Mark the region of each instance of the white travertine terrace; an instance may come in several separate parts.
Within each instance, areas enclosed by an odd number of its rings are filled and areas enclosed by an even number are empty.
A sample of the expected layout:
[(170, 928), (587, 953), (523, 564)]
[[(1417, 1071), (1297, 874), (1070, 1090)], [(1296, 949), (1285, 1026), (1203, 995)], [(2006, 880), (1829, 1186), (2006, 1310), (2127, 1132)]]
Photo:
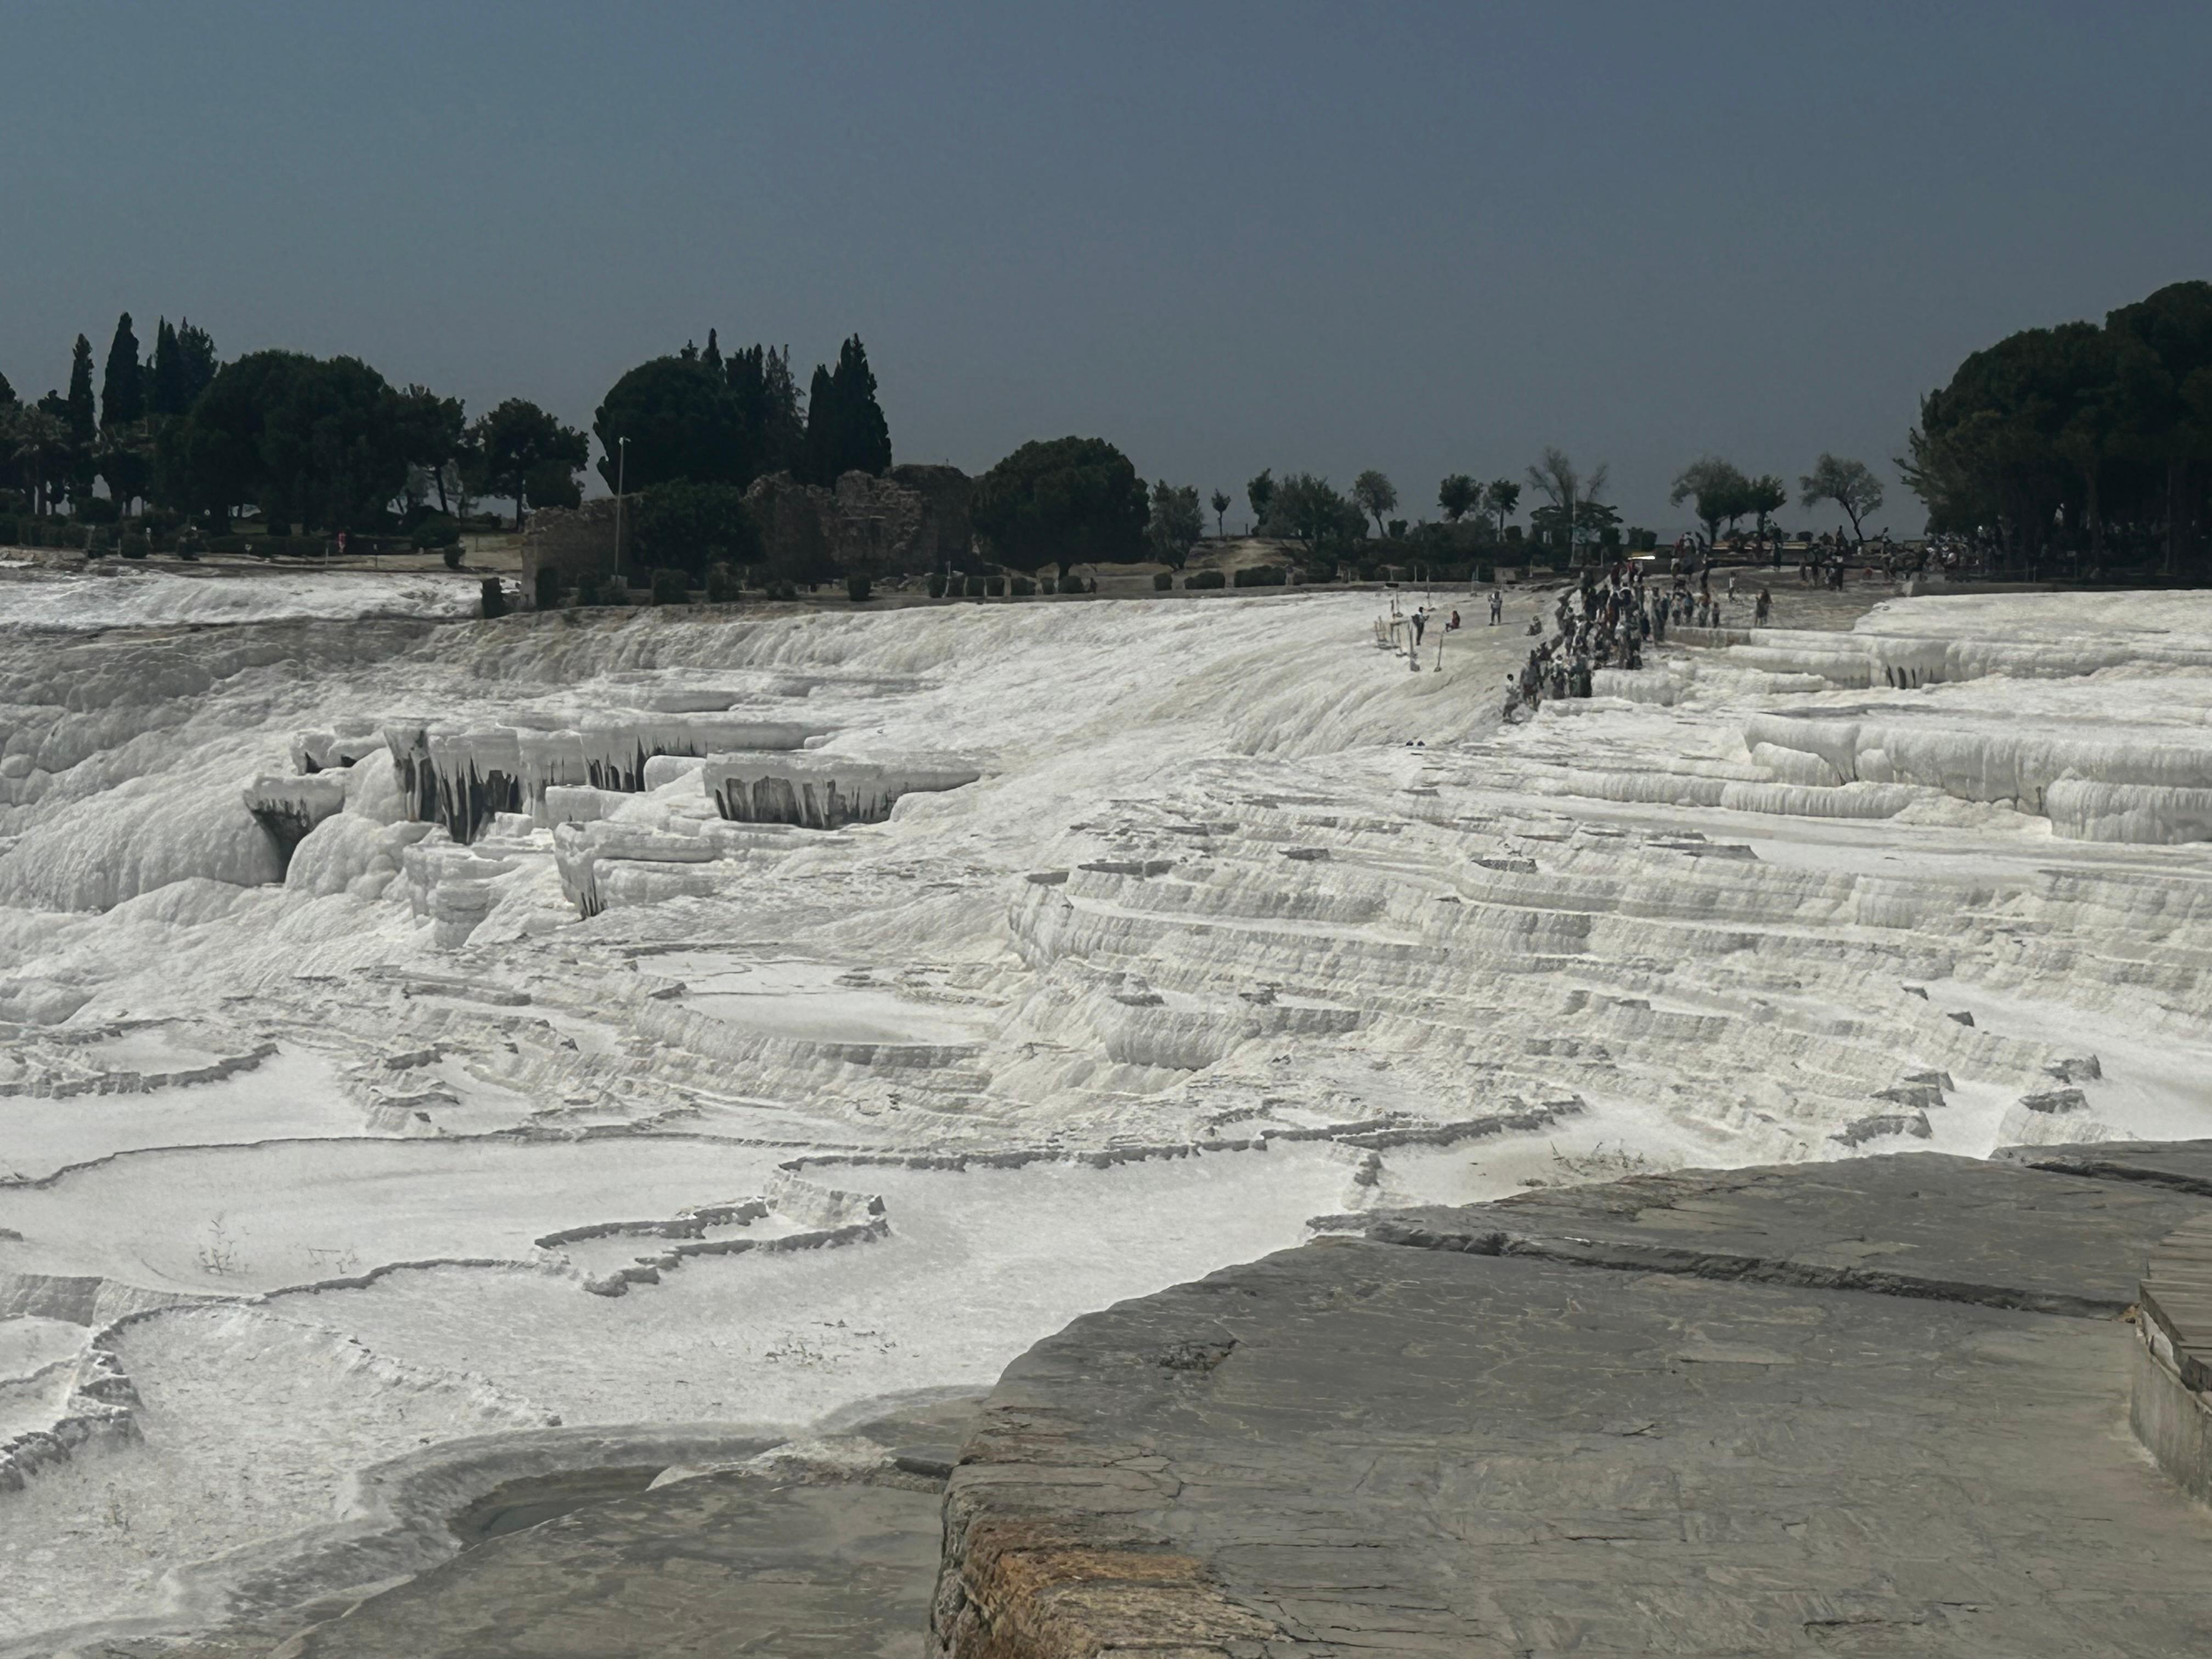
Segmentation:
[[(1421, 673), (1371, 644), (1375, 595), (1297, 592), (1164, 601), (442, 623), (267, 618), (230, 629), (0, 637), (0, 1654), (51, 1650), (60, 1626), (168, 1638), (210, 1626), (261, 1583), (331, 1589), (417, 1569), (428, 1492), (456, 1504), (587, 1436), (594, 1455), (798, 1431), (874, 1394), (989, 1381), (1015, 1352), (1077, 1313), (1297, 1241), (1306, 1217), (1670, 1167), (2211, 1132), (2212, 603), (2199, 596), (2015, 595), (1892, 601), (1844, 628), (1729, 631), (1502, 728), (1498, 690), (1528, 644), (1516, 626), (1430, 636)], [(1782, 621), (1838, 620), (1784, 588)], [(286, 860), (267, 818), (306, 824)]]

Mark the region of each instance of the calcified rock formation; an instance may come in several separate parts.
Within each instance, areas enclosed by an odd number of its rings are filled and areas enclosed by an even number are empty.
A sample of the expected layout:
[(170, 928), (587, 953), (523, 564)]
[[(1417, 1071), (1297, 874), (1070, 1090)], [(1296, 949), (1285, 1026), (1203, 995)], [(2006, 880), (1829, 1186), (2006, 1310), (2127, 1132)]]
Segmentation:
[(903, 795), (957, 788), (976, 781), (981, 772), (949, 757), (909, 757), (886, 763), (829, 752), (785, 756), (715, 755), (706, 763), (702, 779), (723, 819), (736, 823), (790, 824), (811, 829), (836, 830), (849, 824), (882, 823)]
[[(2186, 653), (2212, 639), (2212, 605), (2172, 595), (2154, 640), (2124, 634), (2129, 606), (2081, 598), (1901, 603), (1847, 630), (1832, 598), (1783, 595), (1790, 636), (1668, 652), (1598, 697), (1499, 729), (1496, 688), (1527, 647), (1512, 628), (1449, 634), (1443, 673), (1376, 649), (1369, 596), (1291, 592), (1196, 603), (323, 623), (0, 641), (0, 1237), (6, 1434), (59, 1434), (68, 1377), (119, 1365), (145, 1433), (96, 1460), (58, 1456), (0, 1504), (0, 1553), (33, 1588), (0, 1600), (0, 1642), (52, 1649), (51, 1628), (132, 1620), (165, 1641), (292, 1585), (304, 1596), (416, 1570), (425, 1536), (368, 1473), (405, 1462), (405, 1489), (471, 1503), (510, 1455), (623, 1462), (624, 1439), (758, 1445), (901, 1389), (988, 1386), (1012, 1356), (1078, 1314), (1295, 1243), (1310, 1215), (1492, 1199), (1522, 1187), (1703, 1165), (2194, 1133), (2203, 1127), (2212, 854), (2173, 799), (2126, 795), (2127, 841), (2070, 839), (2063, 791), (2197, 788), (2137, 750), (2191, 750), (2212, 702)], [(785, 1178), (881, 1200), (882, 1212), (753, 1213)], [(286, 861), (240, 788), (279, 801), (312, 787), (320, 811)], [(1923, 681), (1901, 690), (1865, 665), (1886, 652)], [(1900, 737), (1956, 732), (1930, 760)]]

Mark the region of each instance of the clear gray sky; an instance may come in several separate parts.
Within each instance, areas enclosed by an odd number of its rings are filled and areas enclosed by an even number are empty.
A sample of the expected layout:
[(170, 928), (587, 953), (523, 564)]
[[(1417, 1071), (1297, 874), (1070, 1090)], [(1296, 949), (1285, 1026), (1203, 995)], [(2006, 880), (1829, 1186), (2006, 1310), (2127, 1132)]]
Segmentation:
[[(2212, 276), (2212, 7), (2198, 4), (1979, 3), (1077, 4), (268, 3), (0, 0), (8, 88), (0, 191), (0, 368), (27, 397), (63, 382), (76, 332), (104, 354), (117, 314), (191, 316), (228, 356), (264, 346), (349, 353), (484, 408), (520, 394), (581, 425), (621, 370), (688, 338), (790, 343), (804, 373), (855, 330), (869, 345), (898, 457), (982, 469), (1024, 439), (1078, 433), (1117, 441), (1146, 476), (1232, 489), (1259, 469), (1389, 472), (1415, 518), (1447, 470), (1516, 476), (1547, 442), (1610, 465), (1628, 520), (1671, 529), (1668, 481), (1701, 451), (1795, 478), (1824, 447), (1888, 468), (1922, 393), (1971, 350), (2019, 327), (2101, 314), (2171, 280)], [(1918, 528), (1918, 510), (1893, 482), (1890, 526)]]

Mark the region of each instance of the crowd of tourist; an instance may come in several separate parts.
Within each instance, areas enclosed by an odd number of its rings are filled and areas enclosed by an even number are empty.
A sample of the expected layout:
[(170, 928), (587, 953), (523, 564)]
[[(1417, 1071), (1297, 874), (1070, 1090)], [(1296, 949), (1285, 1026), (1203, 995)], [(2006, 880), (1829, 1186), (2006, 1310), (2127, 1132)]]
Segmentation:
[[(1528, 633), (1538, 641), (1517, 675), (1507, 677), (1505, 715), (1510, 720), (1533, 711), (1547, 698), (1590, 697), (1598, 670), (1641, 670), (1646, 647), (1663, 644), (1670, 624), (1711, 629), (1726, 625), (1743, 600), (1732, 574), (1721, 593), (1713, 592), (1711, 563), (1686, 556), (1664, 586), (1648, 580), (1646, 565), (1632, 561), (1585, 572), (1579, 585), (1560, 592), (1549, 629), (1540, 611), (1531, 616)], [(1772, 594), (1762, 585), (1752, 599), (1752, 626), (1765, 626), (1771, 620)], [(1492, 626), (1502, 617), (1502, 596), (1493, 590), (1490, 607)]]

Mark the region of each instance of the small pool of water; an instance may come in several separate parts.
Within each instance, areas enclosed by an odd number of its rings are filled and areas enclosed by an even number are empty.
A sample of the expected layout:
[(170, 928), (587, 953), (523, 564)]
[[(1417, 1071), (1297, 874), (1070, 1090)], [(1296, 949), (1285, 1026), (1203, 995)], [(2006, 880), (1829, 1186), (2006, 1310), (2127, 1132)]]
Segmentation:
[(449, 1528), (465, 1547), (528, 1528), (592, 1505), (643, 1492), (665, 1467), (656, 1464), (612, 1467), (560, 1472), (547, 1475), (526, 1477), (502, 1484), (466, 1507), (449, 1521)]

